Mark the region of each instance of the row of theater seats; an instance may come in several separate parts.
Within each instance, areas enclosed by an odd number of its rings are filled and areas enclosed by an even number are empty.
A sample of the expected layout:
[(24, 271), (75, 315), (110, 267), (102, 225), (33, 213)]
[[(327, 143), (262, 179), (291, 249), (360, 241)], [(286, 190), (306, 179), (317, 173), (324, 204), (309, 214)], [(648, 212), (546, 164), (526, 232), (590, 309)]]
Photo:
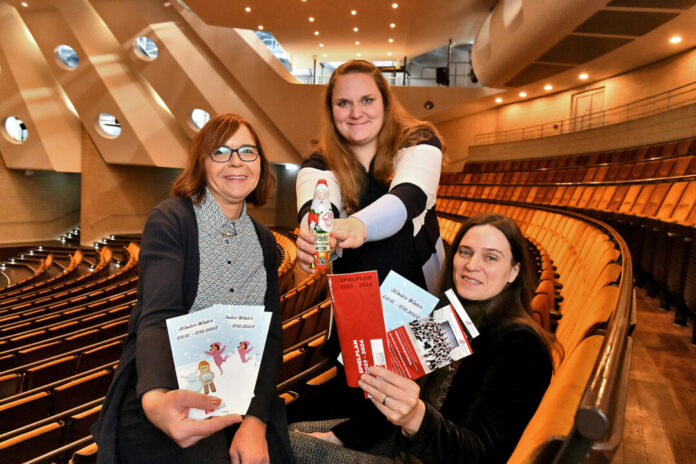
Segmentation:
[(577, 154), (565, 156), (499, 161), (477, 162), (467, 163), (461, 173), (445, 173), (442, 180), (445, 181), (445, 176), (456, 177), (458, 181), (464, 181), (462, 174), (470, 173), (493, 172), (509, 172), (549, 169), (580, 167), (595, 165), (604, 165), (662, 158), (696, 153), (696, 139), (691, 138), (664, 143), (599, 152)]
[[(519, 204), (559, 207), (595, 217), (613, 226), (627, 241), (632, 254), (637, 284), (646, 286), (649, 296), (657, 294), (663, 307), (675, 306), (675, 322), (686, 325), (688, 316), (696, 314), (696, 247), (692, 246), (696, 233), (696, 140), (690, 139), (634, 149), (604, 153), (512, 162), (471, 163), (463, 172), (444, 176), (439, 191), (440, 210), (456, 215), (460, 199), (469, 199), (512, 202)], [(692, 343), (696, 343), (696, 323), (692, 335)]]
[(281, 255), (278, 272), (279, 276), (279, 287), (281, 292), (285, 292), (291, 287), (293, 275), (292, 269), (293, 271), (297, 257), (296, 247), (293, 240), (284, 235), (274, 231), (273, 234), (279, 247), (280, 257)]
[(11, 463), (36, 459), (40, 462), (55, 462), (57, 457), (67, 457), (91, 441), (88, 428), (97, 417), (104, 394), (110, 383), (125, 338), (128, 318), (136, 298), (138, 246), (132, 242), (123, 247), (124, 241), (114, 239), (95, 245), (94, 249), (80, 248), (69, 240), (50, 246), (32, 248), (15, 258), (14, 262), (21, 262), (25, 257), (48, 256), (60, 257), (70, 254), (69, 263), (59, 275), (38, 277), (0, 291), (0, 409), (0, 461)]
[[(609, 336), (602, 335), (602, 330), (607, 330), (619, 307), (620, 293), (631, 286), (631, 270), (621, 269), (622, 258), (617, 238), (596, 224), (555, 212), (497, 203), (459, 200), (455, 215), (443, 209), (450, 202), (440, 201), (437, 206), (444, 240), (450, 242), (458, 230), (460, 221), (464, 218), (487, 212), (501, 213), (515, 219), (528, 240), (537, 246), (543, 255), (553, 257), (555, 270), (541, 265), (539, 275), (545, 272), (549, 288), (537, 288), (538, 295), (551, 291), (549, 298), (555, 298), (556, 288), (562, 287), (563, 299), (558, 305), (556, 336), (565, 353), (563, 360), (557, 367), (551, 383), (535, 415), (526, 429), (509, 462), (514, 463), (531, 462), (539, 456), (552, 457), (565, 438), (574, 436), (576, 427), (575, 417), (590, 382), (598, 372), (594, 370), (596, 361), (608, 350), (622, 350), (627, 340), (621, 340), (622, 346), (609, 346)], [(619, 442), (610, 448), (604, 447), (610, 458)], [(629, 353), (622, 357), (627, 362)], [(620, 416), (612, 419), (621, 421)]]

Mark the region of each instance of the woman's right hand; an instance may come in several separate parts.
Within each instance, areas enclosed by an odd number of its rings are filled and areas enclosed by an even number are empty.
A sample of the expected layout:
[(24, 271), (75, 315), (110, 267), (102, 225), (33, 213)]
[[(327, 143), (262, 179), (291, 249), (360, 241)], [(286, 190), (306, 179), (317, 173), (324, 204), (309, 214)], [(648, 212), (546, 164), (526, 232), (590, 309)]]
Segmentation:
[[(312, 273), (316, 270), (310, 267), (314, 259), (315, 248), (314, 245), (314, 236), (312, 231), (306, 227), (301, 227), (296, 241), (297, 249), (297, 258), (302, 269), (306, 272)], [(336, 246), (336, 238), (330, 237), (329, 242), (331, 249), (332, 254)]]
[(156, 389), (146, 392), (142, 397), (142, 406), (145, 413), (150, 422), (166, 434), (182, 448), (188, 447), (228, 426), (242, 421), (242, 416), (234, 414), (222, 416), (216, 416), (205, 420), (189, 419), (187, 415), (190, 408), (207, 409), (213, 409), (219, 406), (222, 400), (209, 396), (203, 394), (181, 389), (168, 391), (164, 389)]
[(301, 227), (296, 241), (297, 249), (297, 258), (301, 268), (309, 274), (315, 271), (310, 267), (313, 261), (315, 250), (313, 233), (308, 227)]

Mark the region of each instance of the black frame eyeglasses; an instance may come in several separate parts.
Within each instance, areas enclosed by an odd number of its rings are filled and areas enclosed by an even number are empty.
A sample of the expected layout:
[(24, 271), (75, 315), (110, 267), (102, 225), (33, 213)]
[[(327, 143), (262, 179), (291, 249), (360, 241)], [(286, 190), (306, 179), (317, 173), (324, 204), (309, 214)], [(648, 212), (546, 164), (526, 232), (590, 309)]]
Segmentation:
[(236, 153), (242, 162), (253, 162), (259, 157), (260, 153), (259, 147), (254, 145), (243, 145), (237, 148), (232, 148), (224, 145), (219, 147), (213, 152), (211, 152), (209, 156), (213, 162), (222, 163), (226, 163), (230, 161), (234, 153)]

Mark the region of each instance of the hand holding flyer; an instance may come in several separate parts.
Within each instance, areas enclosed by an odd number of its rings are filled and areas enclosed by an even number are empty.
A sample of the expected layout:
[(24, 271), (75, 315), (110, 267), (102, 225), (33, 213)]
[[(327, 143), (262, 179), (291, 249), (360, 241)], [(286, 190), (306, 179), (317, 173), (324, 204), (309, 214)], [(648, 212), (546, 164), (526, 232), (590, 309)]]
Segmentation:
[(218, 305), (171, 319), (166, 321), (175, 368), (180, 388), (221, 398), (222, 402), (218, 408), (212, 411), (196, 409), (189, 409), (189, 417), (195, 419), (230, 414), (245, 414), (253, 397), (263, 351), (270, 323), (271, 313), (264, 311), (263, 306)]
[(440, 368), (471, 354), (469, 339), (477, 336), (478, 332), (465, 310), (453, 292), (445, 292), (446, 302), (441, 308), (433, 310), (440, 300), (392, 271), (377, 290), (377, 275), (375, 271), (364, 272), (329, 276), (332, 301), (348, 385), (355, 386), (360, 375), (373, 365), (382, 366), (407, 378), (414, 379)]

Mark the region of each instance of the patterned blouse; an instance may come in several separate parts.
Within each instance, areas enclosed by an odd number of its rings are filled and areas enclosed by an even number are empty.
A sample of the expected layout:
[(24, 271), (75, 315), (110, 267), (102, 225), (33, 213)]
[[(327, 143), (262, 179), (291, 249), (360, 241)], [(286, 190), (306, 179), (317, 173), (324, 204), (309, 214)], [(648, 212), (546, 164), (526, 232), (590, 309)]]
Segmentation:
[(261, 245), (244, 203), (240, 217), (235, 220), (228, 219), (222, 211), (207, 186), (205, 194), (199, 205), (193, 204), (199, 233), (200, 269), (197, 295), (189, 312), (207, 308), (215, 304), (248, 305), (263, 305), (267, 288), (267, 280)]

